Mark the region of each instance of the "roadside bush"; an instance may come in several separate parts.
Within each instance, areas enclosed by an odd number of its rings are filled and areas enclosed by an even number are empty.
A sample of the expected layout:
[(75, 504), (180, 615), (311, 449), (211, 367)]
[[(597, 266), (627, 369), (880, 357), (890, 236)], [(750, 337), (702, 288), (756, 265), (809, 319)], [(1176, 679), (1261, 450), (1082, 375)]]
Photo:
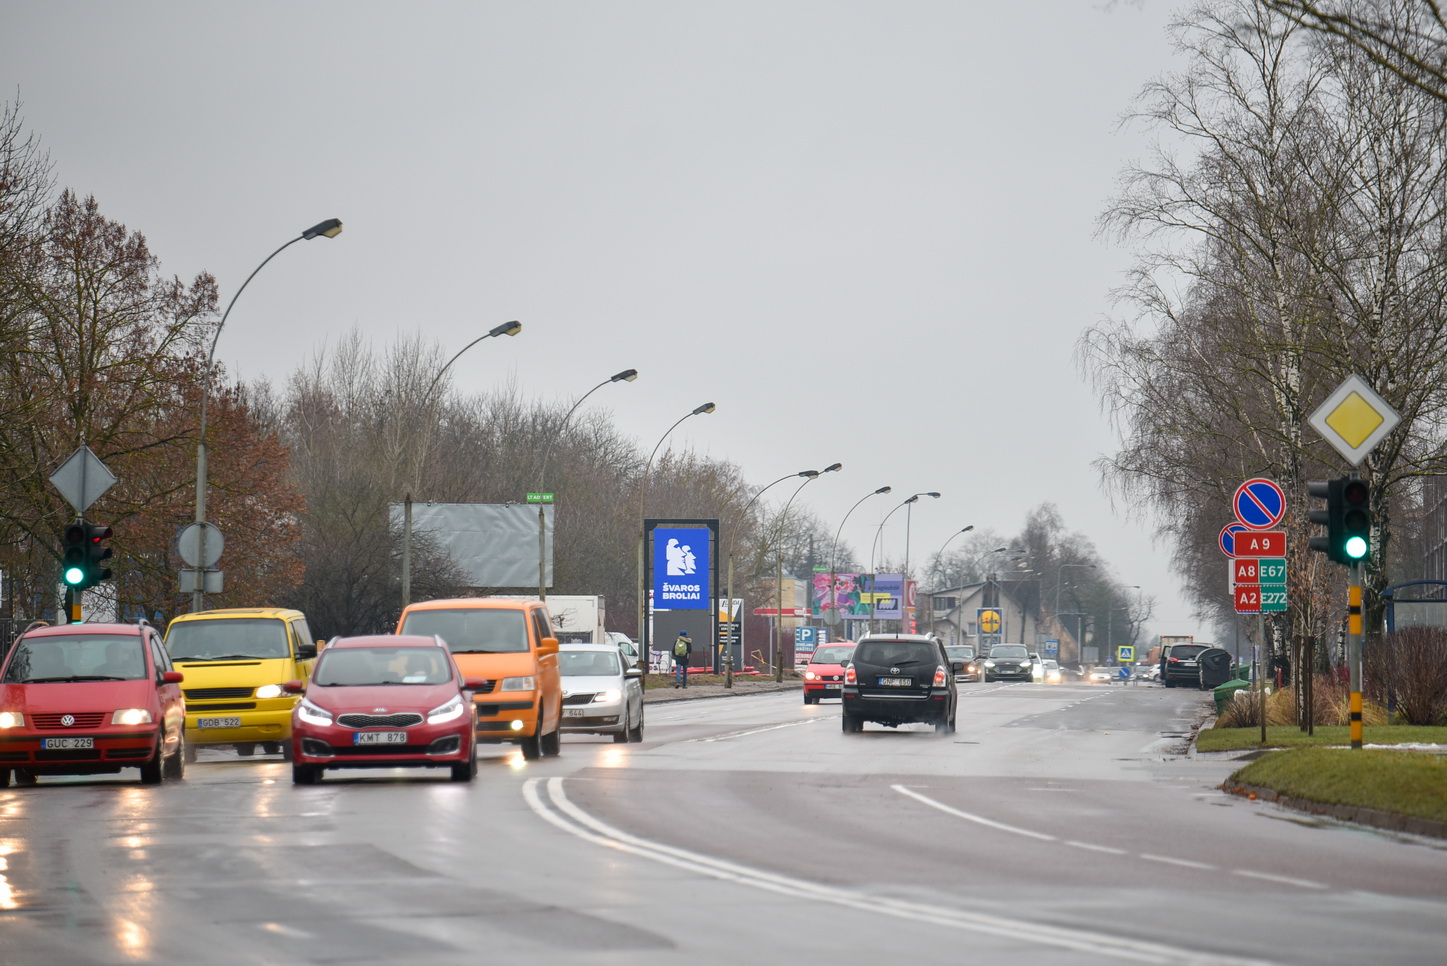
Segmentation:
[[(1329, 675), (1317, 675), (1313, 682), (1313, 724), (1320, 726), (1345, 725), (1349, 723), (1349, 688)], [(1234, 697), (1214, 726), (1220, 728), (1260, 727), (1259, 702), (1257, 692), (1243, 689), (1236, 692)], [(1292, 689), (1281, 689), (1268, 694), (1266, 702), (1267, 726), (1290, 726), (1298, 724)], [(1382, 705), (1364, 700), (1363, 719), (1365, 726), (1380, 726), (1387, 723), (1387, 715)]]
[(1433, 725), (1447, 721), (1447, 630), (1415, 626), (1385, 635), (1367, 648), (1364, 654), (1364, 689), (1373, 701), (1385, 704), (1394, 697), (1395, 709), (1403, 723), (1413, 725)]

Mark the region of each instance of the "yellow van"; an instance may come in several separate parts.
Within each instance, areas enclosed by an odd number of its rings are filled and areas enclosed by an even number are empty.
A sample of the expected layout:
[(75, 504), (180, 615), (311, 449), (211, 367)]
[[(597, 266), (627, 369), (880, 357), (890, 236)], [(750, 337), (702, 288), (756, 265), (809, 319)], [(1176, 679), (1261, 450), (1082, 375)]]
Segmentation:
[(485, 743), (513, 742), (520, 745), (524, 758), (531, 760), (559, 753), (562, 694), (558, 662), (558, 643), (545, 604), (537, 600), (496, 597), (435, 600), (410, 604), (403, 610), (397, 629), (398, 634), (440, 637), (448, 646), (464, 677), (485, 679), (485, 686), (474, 690), (477, 719), (477, 741)]
[(264, 752), (290, 758), (291, 715), (299, 696), (281, 691), (281, 684), (291, 680), (308, 680), (318, 649), (301, 611), (275, 608), (242, 608), (201, 611), (178, 616), (169, 623), (164, 641), (175, 667), (185, 675), (184, 692), (186, 708), (185, 730), (187, 755), (193, 760), (198, 746), (233, 745), (242, 757), (254, 754), (259, 744)]

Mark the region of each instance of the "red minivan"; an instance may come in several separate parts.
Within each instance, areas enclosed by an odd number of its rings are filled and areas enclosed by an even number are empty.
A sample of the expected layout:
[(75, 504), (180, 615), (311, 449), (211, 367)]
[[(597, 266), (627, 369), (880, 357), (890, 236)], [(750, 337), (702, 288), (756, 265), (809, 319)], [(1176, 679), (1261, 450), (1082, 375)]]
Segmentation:
[(125, 767), (139, 767), (142, 783), (153, 784), (184, 777), (184, 700), (180, 684), (184, 676), (175, 671), (157, 630), (143, 622), (137, 624), (87, 623), (51, 626), (34, 624), (17, 638), (0, 668), (0, 787), (9, 786), (13, 774), (18, 784), (34, 784), (37, 776), (118, 773)]

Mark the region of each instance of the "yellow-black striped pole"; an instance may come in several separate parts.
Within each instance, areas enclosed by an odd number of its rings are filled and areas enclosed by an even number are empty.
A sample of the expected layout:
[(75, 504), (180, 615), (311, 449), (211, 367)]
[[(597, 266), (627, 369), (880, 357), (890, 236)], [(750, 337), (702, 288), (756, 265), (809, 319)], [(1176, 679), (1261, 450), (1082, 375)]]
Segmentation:
[(1348, 607), (1348, 633), (1347, 638), (1350, 688), (1349, 701), (1349, 724), (1351, 748), (1359, 749), (1363, 748), (1362, 693), (1362, 567), (1360, 563), (1352, 563), (1349, 568)]

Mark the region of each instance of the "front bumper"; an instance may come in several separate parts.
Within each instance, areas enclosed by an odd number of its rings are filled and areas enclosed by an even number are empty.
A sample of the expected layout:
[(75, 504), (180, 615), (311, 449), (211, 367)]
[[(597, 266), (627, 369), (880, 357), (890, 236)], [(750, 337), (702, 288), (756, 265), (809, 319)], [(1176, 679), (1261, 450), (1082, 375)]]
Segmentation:
[(571, 706), (565, 704), (562, 710), (561, 728), (562, 732), (583, 733), (617, 733), (626, 730), (625, 703), (621, 700), (609, 702), (591, 702), (585, 705)]
[[(246, 707), (231, 707), (219, 702), (206, 702), (203, 711), (187, 706), (185, 732), (187, 741), (196, 746), (209, 745), (285, 741), (292, 735), (292, 712), (297, 699), (288, 697), (240, 702)], [(208, 723), (222, 722), (234, 718), (239, 724), (217, 726)]]
[[(83, 731), (68, 728), (63, 734), (50, 731), (41, 732), (29, 729), (15, 729), (0, 733), (0, 768), (24, 768), (38, 774), (81, 774), (114, 772), (123, 767), (136, 767), (150, 760), (155, 751), (158, 733), (153, 726), (138, 726), (146, 730), (127, 730), (110, 727), (103, 730)], [(92, 748), (45, 749), (42, 745), (47, 738), (91, 738)]]
[(474, 701), (477, 717), (477, 740), (492, 743), (512, 741), (516, 742), (535, 735), (539, 729), (538, 694), (534, 691), (499, 691), (486, 694), (474, 694)]
[(806, 681), (803, 685), (803, 690), (806, 695), (817, 695), (823, 697), (836, 698), (841, 696), (843, 688), (842, 681)]
[[(292, 737), (294, 763), (332, 768), (422, 767), (455, 764), (470, 759), (474, 739), (464, 715), (459, 721), (436, 725), (421, 724), (401, 729), (353, 729), (339, 726), (301, 725), (295, 728)], [(358, 734), (378, 731), (404, 731), (407, 736), (406, 744), (360, 745), (355, 742)]]

